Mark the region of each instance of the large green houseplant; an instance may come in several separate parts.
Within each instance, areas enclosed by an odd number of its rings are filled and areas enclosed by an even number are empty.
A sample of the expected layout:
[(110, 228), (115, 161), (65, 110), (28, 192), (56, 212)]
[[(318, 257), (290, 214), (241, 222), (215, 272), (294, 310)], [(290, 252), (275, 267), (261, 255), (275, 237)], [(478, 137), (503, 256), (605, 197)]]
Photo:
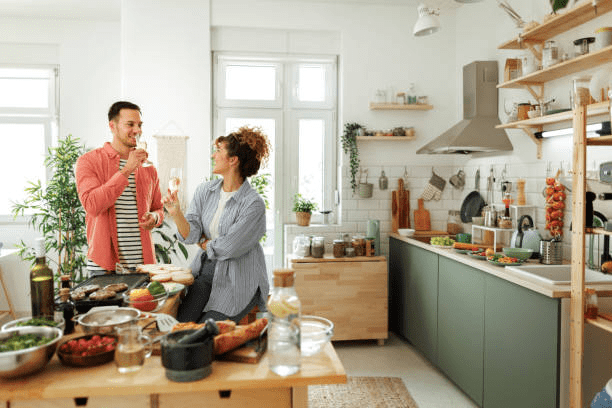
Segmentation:
[[(14, 217), (26, 216), (28, 224), (43, 235), (49, 260), (57, 267), (57, 280), (61, 274), (69, 274), (74, 282), (79, 282), (84, 279), (83, 268), (86, 264), (86, 243), (85, 212), (79, 200), (75, 180), (74, 167), (79, 156), (83, 154), (85, 149), (78, 139), (68, 135), (64, 140), (60, 138), (56, 147), (50, 147), (44, 161), (45, 166), (50, 169), (52, 175), (44, 187), (40, 180), (29, 182), (25, 190), (27, 195), (23, 202), (14, 203), (12, 210)], [(17, 247), (22, 259), (34, 262), (35, 256), (32, 248), (28, 246), (21, 240)]]
[(363, 127), (357, 123), (347, 123), (344, 127), (344, 132), (341, 139), (342, 147), (345, 154), (349, 154), (349, 163), (351, 178), (351, 186), (353, 193), (356, 191), (357, 185), (357, 181), (356, 177), (360, 164), (359, 153), (357, 143), (357, 131)]

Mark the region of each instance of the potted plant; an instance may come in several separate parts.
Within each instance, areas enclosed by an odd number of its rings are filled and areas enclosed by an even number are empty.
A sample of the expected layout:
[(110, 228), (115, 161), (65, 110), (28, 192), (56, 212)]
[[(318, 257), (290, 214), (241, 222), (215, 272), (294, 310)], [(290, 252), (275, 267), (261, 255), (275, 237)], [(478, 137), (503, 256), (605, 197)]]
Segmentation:
[(294, 197), (294, 201), (293, 210), (296, 214), (297, 222), (299, 226), (309, 226), (312, 212), (317, 209), (317, 204), (314, 202), (304, 198), (301, 194), (297, 193)]
[(344, 127), (344, 132), (341, 139), (342, 147), (345, 154), (349, 154), (349, 162), (351, 178), (351, 186), (353, 193), (356, 191), (358, 183), (356, 177), (360, 164), (359, 153), (357, 145), (357, 135), (362, 126), (356, 123), (347, 123)]
[[(44, 161), (45, 166), (51, 169), (52, 175), (44, 188), (40, 180), (29, 182), (29, 186), (24, 189), (27, 195), (23, 203), (15, 203), (12, 208), (12, 214), (16, 217), (22, 215), (27, 215), (28, 224), (41, 233), (45, 239), (46, 251), (53, 250), (57, 258), (48, 257), (51, 262), (57, 265), (58, 272), (56, 279), (63, 274), (69, 274), (74, 283), (84, 280), (82, 268), (86, 265), (86, 249), (87, 243), (85, 221), (85, 212), (79, 200), (75, 179), (74, 168), (77, 160), (85, 151), (84, 145), (80, 144), (79, 139), (69, 135), (63, 139), (59, 139), (57, 147), (50, 147)], [(25, 244), (22, 240), (17, 246), (22, 259), (34, 262), (35, 258), (33, 249)]]

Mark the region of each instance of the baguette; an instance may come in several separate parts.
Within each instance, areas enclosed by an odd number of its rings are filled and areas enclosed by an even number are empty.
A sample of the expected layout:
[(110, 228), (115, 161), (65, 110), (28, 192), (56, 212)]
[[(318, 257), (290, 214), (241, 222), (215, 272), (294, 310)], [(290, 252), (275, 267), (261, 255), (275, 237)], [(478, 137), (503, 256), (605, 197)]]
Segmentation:
[(458, 249), (467, 250), (471, 250), (475, 251), (480, 249), (484, 247), (481, 245), (477, 245), (469, 243), (454, 242), (453, 244), (453, 248)]
[(217, 355), (223, 354), (236, 348), (253, 339), (257, 338), (267, 325), (268, 323), (267, 318), (260, 318), (247, 325), (239, 325), (233, 330), (223, 334), (220, 334), (214, 337), (214, 354)]

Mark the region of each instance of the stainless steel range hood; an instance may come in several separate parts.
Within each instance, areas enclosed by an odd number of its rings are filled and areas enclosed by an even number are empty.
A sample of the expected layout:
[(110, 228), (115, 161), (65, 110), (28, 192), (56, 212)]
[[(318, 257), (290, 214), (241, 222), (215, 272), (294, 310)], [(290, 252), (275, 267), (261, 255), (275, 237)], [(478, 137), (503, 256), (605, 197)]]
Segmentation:
[(513, 147), (504, 130), (495, 128), (500, 122), (497, 112), (498, 106), (498, 92), (496, 86), (498, 82), (498, 66), (497, 61), (475, 61), (463, 67), (463, 115), (464, 119), (424, 146), (417, 150), (417, 154), (465, 154), (481, 152), (512, 151)]

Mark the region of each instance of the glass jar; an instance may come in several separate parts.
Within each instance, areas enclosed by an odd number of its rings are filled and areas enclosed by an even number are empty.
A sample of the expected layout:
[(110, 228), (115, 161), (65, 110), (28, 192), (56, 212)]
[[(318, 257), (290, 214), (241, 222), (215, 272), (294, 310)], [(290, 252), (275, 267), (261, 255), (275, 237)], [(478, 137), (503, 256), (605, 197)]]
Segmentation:
[(550, 41), (546, 41), (544, 47), (542, 51), (542, 62), (543, 68), (547, 68), (557, 63), (558, 63), (558, 48), (556, 42), (552, 40), (548, 40)]
[(317, 258), (321, 258), (324, 256), (325, 250), (325, 246), (324, 237), (318, 236), (312, 238), (311, 249), (311, 253), (312, 257)]
[(591, 96), (589, 88), (590, 84), (591, 76), (581, 76), (573, 79), (573, 99), (574, 105), (580, 106), (589, 104)]
[(462, 224), (459, 214), (459, 211), (455, 210), (449, 210), (448, 214), (447, 225), (447, 232), (451, 235), (455, 235), (463, 231)]
[(345, 256), (348, 257), (355, 257), (355, 250), (352, 246), (345, 249)]
[(293, 255), (303, 257), (310, 256), (311, 252), (311, 245), (310, 238), (302, 234), (296, 236), (293, 241)]
[(343, 257), (345, 248), (343, 239), (335, 239), (337, 240), (333, 240), (333, 256), (337, 258)]
[(591, 288), (585, 288), (585, 318), (592, 319), (596, 319), (598, 314), (598, 300), (597, 295), (595, 290)]
[(351, 244), (355, 252), (355, 256), (364, 256), (365, 254), (365, 237), (362, 235), (356, 235), (352, 237), (352, 239)]

